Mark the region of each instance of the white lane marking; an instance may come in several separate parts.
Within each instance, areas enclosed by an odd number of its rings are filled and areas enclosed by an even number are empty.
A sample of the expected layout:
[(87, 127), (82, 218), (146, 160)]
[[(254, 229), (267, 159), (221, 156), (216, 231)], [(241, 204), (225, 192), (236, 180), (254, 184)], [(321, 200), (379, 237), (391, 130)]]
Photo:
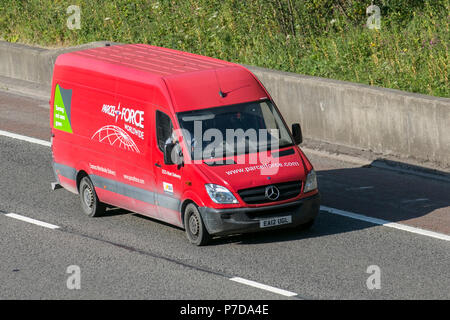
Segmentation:
[(37, 144), (49, 147), (51, 146), (51, 143), (48, 141), (46, 141), (30, 137), (17, 134), (1, 130), (0, 131), (0, 135), (12, 138)]
[(363, 190), (372, 189), (375, 187), (371, 186), (365, 186), (363, 187), (356, 187), (346, 188), (346, 191), (359, 190)]
[(281, 289), (274, 287), (266, 285), (253, 281), (238, 277), (234, 277), (229, 280), (233, 281), (250, 286), (275, 293), (285, 296), (290, 297), (297, 296), (297, 293), (292, 292)]
[(5, 216), (20, 220), (26, 222), (30, 223), (44, 227), (52, 229), (57, 229), (60, 227), (58, 226), (44, 222), (34, 219), (23, 216), (13, 213), (6, 213)]
[(445, 234), (440, 233), (406, 225), (392, 222), (386, 220), (375, 218), (370, 217), (363, 215), (342, 210), (340, 210), (324, 206), (320, 206), (320, 210), (325, 211), (329, 213), (347, 217), (368, 222), (379, 225), (405, 231), (430, 237), (446, 241), (450, 241), (450, 236)]
[(407, 203), (418, 202), (427, 201), (430, 199), (426, 198), (418, 198), (420, 199), (405, 200), (401, 202), (403, 203)]

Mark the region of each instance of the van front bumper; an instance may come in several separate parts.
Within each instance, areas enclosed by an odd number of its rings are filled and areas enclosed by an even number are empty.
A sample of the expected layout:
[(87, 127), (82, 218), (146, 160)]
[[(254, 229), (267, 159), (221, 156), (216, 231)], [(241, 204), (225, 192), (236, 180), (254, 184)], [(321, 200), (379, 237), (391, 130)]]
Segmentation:
[[(200, 207), (198, 208), (206, 228), (209, 234), (219, 236), (224, 235), (245, 233), (284, 228), (295, 227), (309, 222), (317, 216), (320, 209), (320, 194), (318, 193), (313, 196), (288, 203), (277, 205), (261, 207), (224, 209), (215, 209), (207, 207)], [(292, 216), (292, 222), (288, 224), (279, 225), (277, 226), (260, 228), (260, 220), (286, 216)]]

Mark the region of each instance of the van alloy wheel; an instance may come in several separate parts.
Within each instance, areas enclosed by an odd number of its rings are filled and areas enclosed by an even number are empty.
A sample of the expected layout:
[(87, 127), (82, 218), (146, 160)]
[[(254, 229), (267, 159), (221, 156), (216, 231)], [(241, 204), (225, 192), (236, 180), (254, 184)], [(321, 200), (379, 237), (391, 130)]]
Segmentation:
[(206, 229), (196, 205), (190, 202), (187, 206), (184, 213), (184, 221), (186, 234), (189, 241), (193, 244), (200, 246), (205, 245), (210, 241), (210, 236)]
[(81, 179), (79, 186), (79, 193), (81, 202), (81, 206), (85, 214), (90, 217), (97, 217), (103, 215), (106, 209), (106, 205), (99, 201), (94, 186), (89, 178), (90, 177), (86, 176)]
[(89, 186), (90, 185), (86, 185), (86, 186), (83, 191), (83, 198), (86, 206), (90, 208), (92, 208), (94, 201), (93, 193)]
[(193, 235), (196, 237), (198, 237), (199, 229), (199, 222), (197, 217), (195, 217), (197, 216), (193, 214), (190, 216), (189, 223), (189, 227), (192, 235)]

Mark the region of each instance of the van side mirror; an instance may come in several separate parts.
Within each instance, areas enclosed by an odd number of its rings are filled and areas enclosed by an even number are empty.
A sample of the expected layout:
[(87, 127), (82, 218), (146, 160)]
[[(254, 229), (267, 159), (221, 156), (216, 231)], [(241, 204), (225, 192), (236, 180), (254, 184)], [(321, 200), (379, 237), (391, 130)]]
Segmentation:
[(164, 163), (167, 165), (173, 165), (171, 164), (181, 165), (183, 162), (183, 156), (181, 148), (178, 142), (174, 142), (176, 143), (171, 143), (165, 144), (164, 149)]
[(295, 144), (298, 145), (302, 143), (303, 139), (302, 134), (301, 127), (299, 123), (295, 123), (293, 124), (292, 125), (292, 133), (294, 140)]

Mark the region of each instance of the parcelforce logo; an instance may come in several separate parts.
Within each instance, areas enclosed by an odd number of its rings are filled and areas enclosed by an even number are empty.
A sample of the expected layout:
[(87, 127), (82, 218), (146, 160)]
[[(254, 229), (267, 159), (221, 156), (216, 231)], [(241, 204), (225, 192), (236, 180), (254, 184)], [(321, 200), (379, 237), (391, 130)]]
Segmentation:
[(121, 108), (120, 102), (118, 106), (113, 105), (103, 104), (102, 108), (102, 112), (110, 116), (115, 118), (116, 124), (118, 120), (124, 121), (124, 129), (130, 133), (140, 138), (140, 139), (144, 139), (144, 131), (139, 129), (144, 129), (144, 111), (132, 109), (133, 108), (123, 107)]
[(136, 110), (129, 108), (124, 107), (121, 109), (120, 102), (118, 106), (104, 104), (102, 107), (102, 112), (116, 118), (115, 119), (116, 123), (118, 119), (122, 120), (127, 123), (143, 129), (144, 127), (144, 111)]

